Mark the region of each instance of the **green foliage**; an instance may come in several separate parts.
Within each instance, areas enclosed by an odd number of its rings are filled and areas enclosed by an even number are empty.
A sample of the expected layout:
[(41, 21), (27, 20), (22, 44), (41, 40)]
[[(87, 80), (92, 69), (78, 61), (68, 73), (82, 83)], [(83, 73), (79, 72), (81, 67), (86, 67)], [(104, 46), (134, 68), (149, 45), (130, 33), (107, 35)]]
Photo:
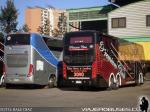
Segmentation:
[(50, 23), (48, 19), (46, 19), (44, 26), (44, 34), (46, 35), (50, 35)]
[(1, 7), (0, 24), (1, 22), (1, 30), (6, 33), (10, 33), (12, 31), (16, 30), (17, 25), (18, 23), (17, 24), (18, 11), (15, 6), (14, 3), (14, 1), (12, 0), (7, 0), (6, 5), (7, 6)]
[(37, 29), (37, 30), (40, 34), (44, 34), (44, 30), (43, 26), (39, 26)]
[(0, 32), (0, 40), (1, 42), (4, 38), (4, 36), (2, 32)]
[(51, 29), (49, 28), (51, 28), (50, 23), (48, 19), (47, 18), (44, 24), (44, 25), (39, 26), (38, 29), (37, 29), (40, 34), (46, 35), (50, 35), (50, 33)]
[(67, 22), (67, 16), (66, 18), (65, 13), (61, 13), (60, 17), (59, 15), (58, 29), (58, 33), (61, 38), (66, 31), (67, 31), (67, 25), (66, 20)]
[(25, 24), (24, 26), (23, 24), (22, 31), (25, 32), (29, 32), (30, 30), (27, 24)]
[(58, 29), (54, 29), (52, 32), (52, 34), (55, 38), (56, 37), (60, 36), (60, 33)]

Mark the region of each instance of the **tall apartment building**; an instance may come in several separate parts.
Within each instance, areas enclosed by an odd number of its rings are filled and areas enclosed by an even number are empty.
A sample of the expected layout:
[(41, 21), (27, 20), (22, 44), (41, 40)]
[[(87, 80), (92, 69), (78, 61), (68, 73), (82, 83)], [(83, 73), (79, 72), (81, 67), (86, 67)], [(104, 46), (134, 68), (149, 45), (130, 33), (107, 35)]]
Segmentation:
[(57, 29), (58, 29), (58, 26), (59, 18), (64, 11), (62, 10), (57, 9), (50, 7), (45, 8), (39, 7), (28, 7), (25, 11), (25, 24), (27, 24), (30, 30), (30, 32), (38, 32), (38, 30), (39, 26), (43, 26), (45, 24), (46, 20), (49, 20), (50, 28), (50, 35), (52, 35), (52, 30)]
[(37, 29), (40, 25), (41, 27), (42, 21), (41, 17), (42, 15), (42, 8), (38, 7), (33, 8), (29, 7), (25, 10), (25, 24), (27, 24), (30, 29), (31, 32), (37, 32)]

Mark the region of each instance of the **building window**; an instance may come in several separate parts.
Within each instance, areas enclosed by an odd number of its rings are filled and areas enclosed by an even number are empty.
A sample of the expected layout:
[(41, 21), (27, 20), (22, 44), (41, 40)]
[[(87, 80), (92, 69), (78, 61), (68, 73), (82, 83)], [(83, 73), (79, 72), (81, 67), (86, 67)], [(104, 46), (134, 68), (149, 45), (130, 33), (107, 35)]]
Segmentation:
[(150, 26), (150, 15), (147, 15), (146, 18), (146, 26)]
[(120, 18), (114, 18), (110, 19), (112, 20), (112, 28), (126, 28), (126, 18), (124, 17)]

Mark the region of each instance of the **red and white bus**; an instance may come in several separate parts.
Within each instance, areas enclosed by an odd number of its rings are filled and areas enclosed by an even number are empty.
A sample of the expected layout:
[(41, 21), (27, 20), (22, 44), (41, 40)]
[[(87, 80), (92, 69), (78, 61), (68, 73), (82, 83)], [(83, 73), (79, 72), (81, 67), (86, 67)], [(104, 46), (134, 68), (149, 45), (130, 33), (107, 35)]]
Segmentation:
[(70, 32), (65, 34), (64, 39), (64, 46), (63, 59), (62, 66), (63, 66), (62, 70), (62, 74), (59, 75), (58, 82), (58, 86), (67, 85), (72, 86), (87, 87), (85, 86), (105, 87), (114, 88), (125, 85), (130, 84), (142, 84), (143, 82), (143, 75), (142, 64), (140, 63), (140, 59), (132, 60), (131, 60), (127, 58), (128, 56), (133, 57), (132, 54), (126, 54), (126, 58), (122, 58), (119, 56), (125, 52), (119, 52), (120, 47), (121, 45), (120, 43), (121, 41), (123, 46), (128, 43), (121, 39), (114, 37), (102, 34), (98, 32), (94, 31), (79, 31), (77, 32)]

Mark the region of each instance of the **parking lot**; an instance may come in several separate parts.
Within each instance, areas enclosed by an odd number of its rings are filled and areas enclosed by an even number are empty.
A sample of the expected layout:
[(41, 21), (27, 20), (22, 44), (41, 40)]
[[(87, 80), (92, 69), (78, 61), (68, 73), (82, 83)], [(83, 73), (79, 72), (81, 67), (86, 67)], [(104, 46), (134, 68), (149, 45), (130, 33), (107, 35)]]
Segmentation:
[(117, 90), (112, 90), (112, 91), (96, 89), (92, 90), (92, 89), (82, 91), (78, 89), (70, 88), (66, 88), (60, 89), (56, 88), (48, 89), (42, 88), (44, 89), (37, 89), (19, 88), (14, 88), (10, 89), (0, 88), (0, 106), (3, 107), (62, 107), (67, 107), (67, 108), (71, 107), (75, 107), (78, 109), (85, 107), (99, 107), (104, 108), (108, 107), (117, 108), (137, 108), (139, 105), (139, 101), (140, 97), (145, 96), (150, 100), (150, 81), (146, 81), (144, 85), (140, 86), (135, 86), (137, 87), (131, 86), (127, 87), (123, 87)]

